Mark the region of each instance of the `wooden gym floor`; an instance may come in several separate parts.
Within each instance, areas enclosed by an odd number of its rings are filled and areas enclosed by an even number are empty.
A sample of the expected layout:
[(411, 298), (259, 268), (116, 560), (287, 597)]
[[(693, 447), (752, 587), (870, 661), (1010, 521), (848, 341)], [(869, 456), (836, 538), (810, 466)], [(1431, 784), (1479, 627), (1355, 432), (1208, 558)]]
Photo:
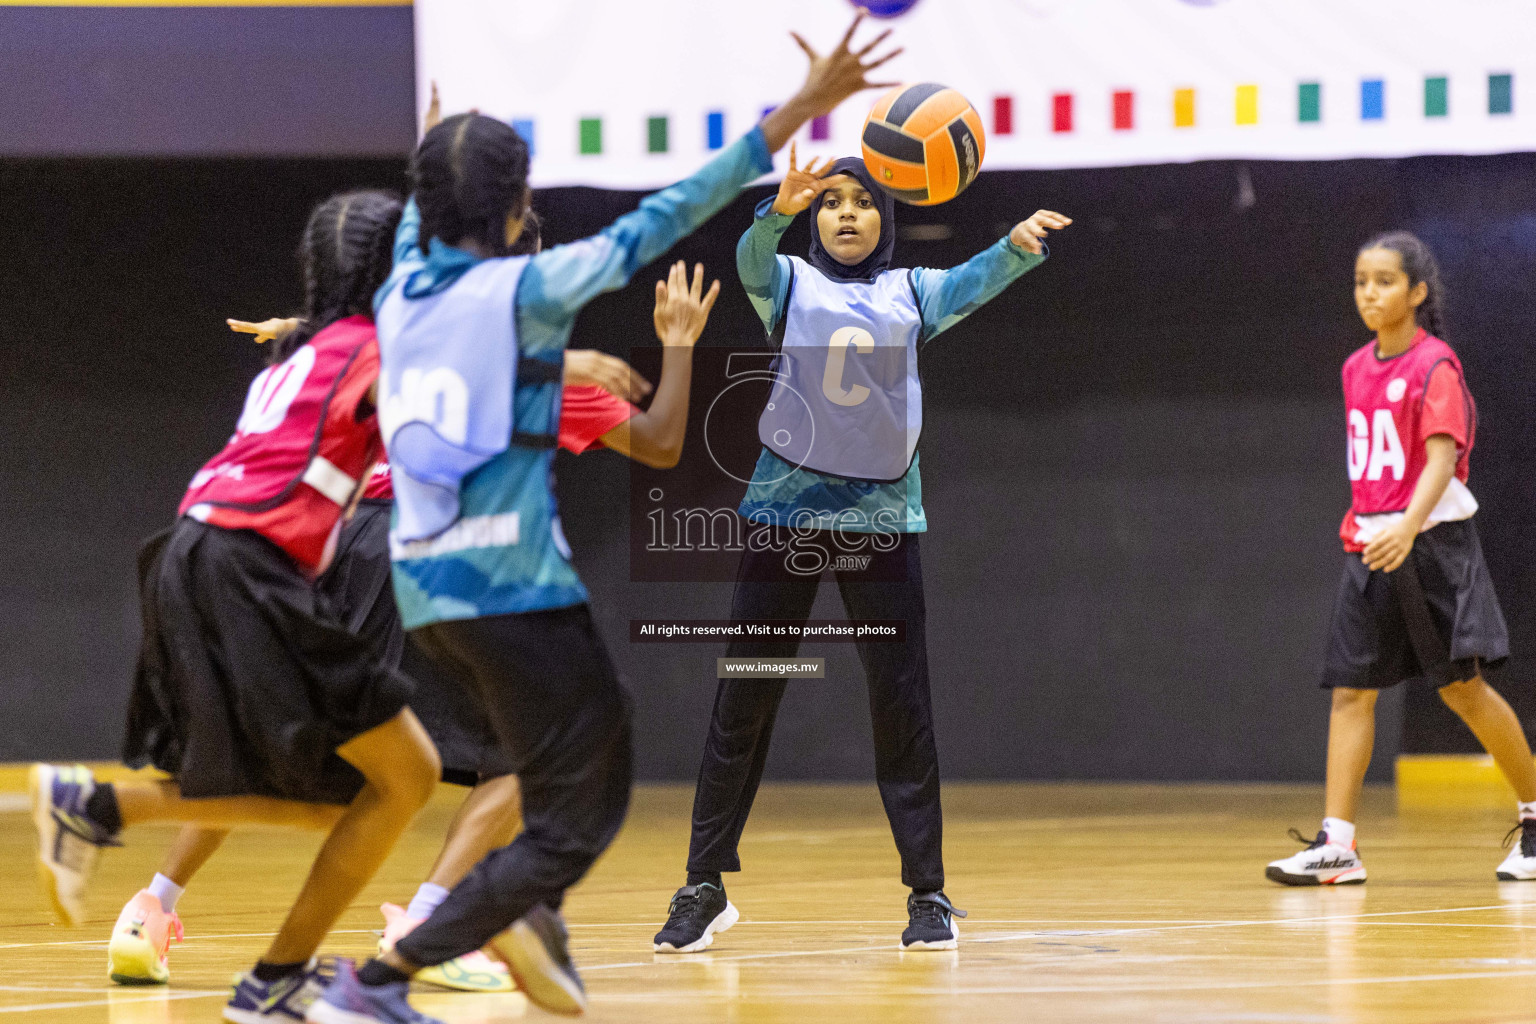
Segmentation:
[[(592, 996), (590, 1020), (695, 1024), (808, 1021), (983, 1024), (991, 1021), (1498, 1024), (1536, 1021), (1536, 883), (1498, 883), (1493, 876), (1512, 809), (1499, 804), (1398, 808), (1389, 789), (1370, 791), (1360, 827), (1370, 884), (1333, 890), (1284, 889), (1262, 879), (1264, 863), (1295, 850), (1285, 828), (1315, 829), (1322, 797), (1317, 787), (1243, 786), (953, 785), (946, 786), (948, 892), (969, 911), (957, 953), (902, 954), (896, 944), (905, 919), (898, 864), (873, 786), (766, 786), (743, 845), (744, 874), (726, 881), (743, 920), (703, 955), (655, 957), (648, 944), (681, 877), (691, 792), (685, 787), (642, 787), (621, 839), (567, 903), (575, 952)], [(118, 988), (105, 981), (105, 941), (120, 904), (150, 877), (172, 830), (137, 828), (125, 849), (107, 851), (90, 900), (92, 923), (76, 931), (53, 925), (33, 884), (30, 821), (10, 797), (0, 828), (0, 1019), (135, 1024), (218, 1020), (230, 974), (251, 964), (293, 896), (316, 838), (257, 831), (233, 839), (182, 899), (188, 942), (173, 948), (169, 989)], [(371, 950), (379, 901), (407, 901), (431, 860), (460, 792), (445, 787), (326, 946), (330, 952), (362, 956)], [(455, 1024), (547, 1017), (513, 997), (421, 992), (416, 1006)]]

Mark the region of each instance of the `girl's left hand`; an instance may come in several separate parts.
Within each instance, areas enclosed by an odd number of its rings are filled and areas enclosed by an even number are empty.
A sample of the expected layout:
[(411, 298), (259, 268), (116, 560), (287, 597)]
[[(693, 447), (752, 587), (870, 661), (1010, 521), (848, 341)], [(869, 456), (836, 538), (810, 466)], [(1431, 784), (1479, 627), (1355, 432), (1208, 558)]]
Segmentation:
[(272, 340), (280, 340), (295, 330), (301, 321), (297, 318), (273, 318), (259, 323), (227, 318), (226, 323), (234, 332), (255, 334), (255, 341), (259, 344)]
[(1013, 244), (1033, 254), (1040, 255), (1043, 251), (1043, 241), (1049, 230), (1061, 230), (1073, 223), (1071, 218), (1049, 210), (1039, 210), (1028, 219), (1017, 224), (1011, 231), (1008, 237)]
[(696, 264), (691, 286), (685, 262), (680, 260), (670, 267), (667, 281), (657, 281), (653, 319), (656, 332), (664, 347), (692, 347), (701, 335), (711, 310), (720, 292), (720, 282), (715, 279), (707, 293), (703, 291), (704, 269), (702, 264)]
[(1362, 560), (1369, 570), (1378, 570), (1389, 573), (1400, 567), (1412, 549), (1416, 536), (1416, 531), (1408, 529), (1406, 522), (1399, 522), (1385, 530), (1369, 543), (1361, 554)]

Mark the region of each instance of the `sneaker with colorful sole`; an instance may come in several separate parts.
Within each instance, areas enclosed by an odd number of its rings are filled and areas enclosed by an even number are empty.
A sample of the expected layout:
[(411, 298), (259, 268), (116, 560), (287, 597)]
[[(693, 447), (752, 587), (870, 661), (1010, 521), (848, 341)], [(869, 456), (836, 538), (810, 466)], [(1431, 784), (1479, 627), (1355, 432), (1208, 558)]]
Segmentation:
[[(413, 981), (457, 991), (485, 993), (500, 993), (516, 991), (516, 986), (506, 965), (488, 956), (482, 951), (475, 951), (455, 958), (442, 964), (426, 968), (414, 975)], [(405, 909), (396, 904), (386, 903), (380, 907), (387, 923), (378, 945), (378, 953), (382, 955), (394, 947), (395, 943), (408, 934), (423, 920), (407, 916)]]
[(179, 917), (173, 912), (165, 912), (159, 898), (147, 890), (141, 890), (123, 908), (114, 926), (108, 949), (109, 979), (119, 985), (156, 985), (169, 983), (168, 952), (171, 941), (183, 942), (184, 934)]

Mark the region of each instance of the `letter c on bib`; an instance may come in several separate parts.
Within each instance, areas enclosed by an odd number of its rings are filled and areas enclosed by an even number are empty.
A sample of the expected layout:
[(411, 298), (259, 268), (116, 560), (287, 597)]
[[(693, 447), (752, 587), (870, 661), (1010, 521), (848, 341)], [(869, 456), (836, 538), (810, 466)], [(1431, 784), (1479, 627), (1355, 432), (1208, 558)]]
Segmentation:
[(829, 341), (829, 350), (823, 378), (822, 390), (826, 398), (835, 404), (847, 407), (857, 406), (867, 400), (871, 393), (868, 387), (857, 385), (845, 389), (842, 383), (849, 345), (853, 346), (858, 353), (868, 354), (874, 351), (874, 340), (867, 330), (857, 327), (843, 327), (834, 332)]

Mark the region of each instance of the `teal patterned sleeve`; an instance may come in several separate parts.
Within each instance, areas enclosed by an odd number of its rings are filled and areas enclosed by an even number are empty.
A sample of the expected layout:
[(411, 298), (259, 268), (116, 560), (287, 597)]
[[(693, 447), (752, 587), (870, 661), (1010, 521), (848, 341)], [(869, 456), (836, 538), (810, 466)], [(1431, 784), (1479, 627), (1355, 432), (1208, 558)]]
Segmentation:
[(640, 268), (650, 263), (736, 198), (744, 186), (772, 169), (771, 156), (760, 128), (755, 128), (690, 177), (642, 200), (637, 210), (623, 216), (594, 236), (546, 250), (532, 258), (519, 289), (517, 305), (522, 344), (532, 352), (545, 347), (546, 336), (561, 335), (560, 348), (579, 310), (598, 295), (624, 286)]
[(790, 276), (788, 258), (777, 254), (778, 243), (794, 218), (790, 216), (772, 211), (773, 196), (757, 204), (753, 225), (742, 235), (737, 248), (738, 275), (753, 308), (762, 320), (765, 330), (771, 334), (783, 314), (788, 295)]
[(911, 273), (923, 320), (922, 340), (928, 340), (948, 329), (995, 297), (1020, 276), (1044, 262), (1050, 252), (1035, 255), (1015, 245), (1005, 237), (959, 266), (946, 270), (916, 268)]

